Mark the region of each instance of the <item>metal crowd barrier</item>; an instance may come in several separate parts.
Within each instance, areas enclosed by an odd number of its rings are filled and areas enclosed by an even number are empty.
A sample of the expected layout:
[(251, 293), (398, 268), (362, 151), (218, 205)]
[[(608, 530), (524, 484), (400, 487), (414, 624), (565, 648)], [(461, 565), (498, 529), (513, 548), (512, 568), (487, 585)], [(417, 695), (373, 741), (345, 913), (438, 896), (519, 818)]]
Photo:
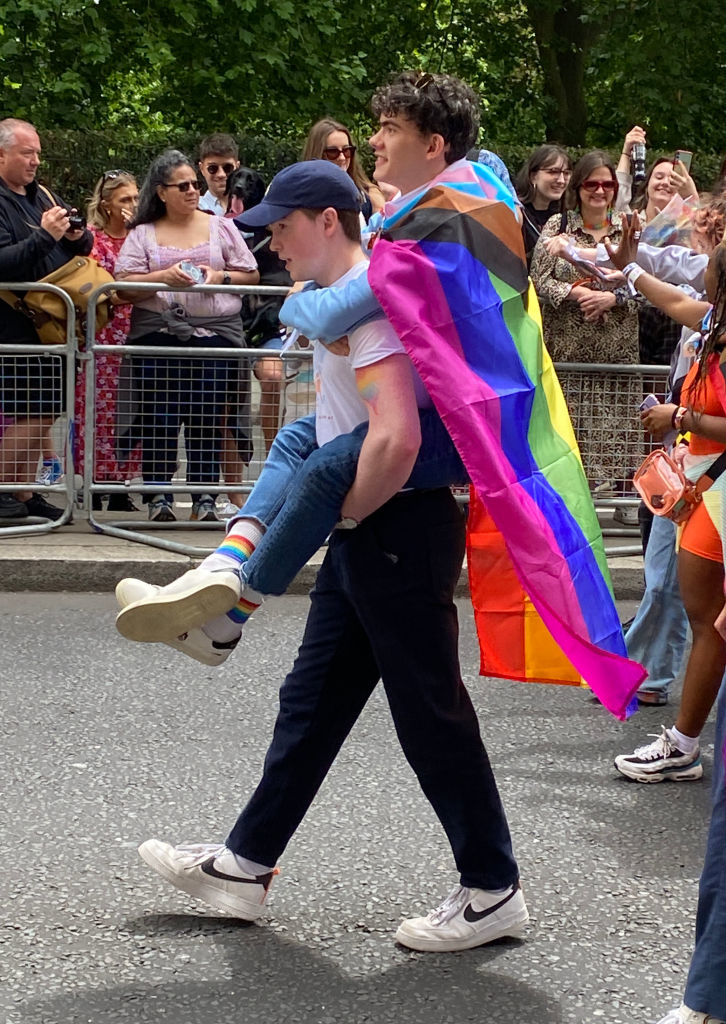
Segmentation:
[[(277, 426), (314, 410), (310, 351), (280, 352), (273, 350), (177, 344), (161, 347), (135, 344), (103, 345), (96, 341), (96, 312), (98, 300), (107, 292), (176, 290), (156, 283), (116, 282), (101, 286), (90, 297), (87, 314), (85, 351), (77, 352), (74, 309), (66, 293), (54, 286), (31, 283), (0, 285), (23, 292), (31, 287), (59, 293), (68, 307), (67, 343), (63, 346), (43, 347), (42, 356), (68, 362), (65, 378), (66, 420), (63, 449), (66, 482), (44, 487), (33, 482), (33, 489), (65, 494), (66, 504), (61, 520), (3, 526), (3, 536), (46, 531), (70, 521), (75, 493), (72, 433), (75, 406), (73, 360), (77, 358), (85, 380), (85, 452), (81, 501), (91, 527), (97, 531), (192, 556), (204, 556), (211, 548), (171, 538), (175, 532), (192, 529), (200, 535), (222, 531), (225, 522), (147, 521), (145, 514), (119, 520), (96, 514), (93, 504), (102, 495), (153, 495), (162, 493), (180, 497), (202, 492), (215, 498), (226, 492), (248, 494), (264, 463), (265, 451), (259, 425), (252, 430), (243, 479), (188, 481), (190, 450), (199, 474), (200, 446), (215, 468), (222, 452), (209, 448), (209, 433), (220, 439), (219, 411), (205, 414), (206, 388), (211, 387), (213, 409), (217, 386), (228, 398), (241, 388), (248, 402), (253, 379), (252, 368), (258, 360), (279, 360), (282, 369)], [(633, 472), (655, 443), (647, 441), (637, 412), (644, 395), (653, 392), (663, 401), (667, 390), (668, 366), (557, 363), (556, 367), (597, 509), (602, 514), (620, 508), (638, 508), (639, 502), (631, 483)], [(97, 447), (97, 408), (104, 398), (96, 386), (100, 359), (116, 361), (127, 390), (114, 396), (117, 420), (122, 399), (132, 404), (134, 386), (141, 394), (138, 415), (143, 425), (154, 420), (153, 436), (137, 436), (138, 447), (153, 450), (164, 414), (146, 407), (171, 391), (188, 399), (196, 394), (195, 423), (176, 430), (172, 421), (166, 439), (174, 435), (175, 452), (166, 451), (166, 463), (176, 462), (163, 485), (145, 482), (139, 471), (139, 460), (126, 462), (137, 471), (122, 481), (104, 479)], [(605, 536), (627, 542), (607, 549), (609, 556), (637, 554), (641, 551), (638, 527), (613, 525), (604, 528)], [(284, 295), (288, 289), (276, 287), (196, 285), (189, 292)], [(0, 348), (0, 359), (27, 354), (38, 356), (39, 346), (7, 346)], [(0, 482), (0, 491), (11, 491), (30, 486), (27, 481)], [(151, 372), (153, 388), (139, 387), (139, 380)], [(166, 408), (170, 420), (182, 421), (178, 410)], [(198, 364), (207, 364), (208, 376), (197, 377)], [(228, 373), (226, 383), (215, 378)], [(219, 539), (210, 535), (211, 547)]]
[[(139, 344), (100, 345), (95, 338), (95, 313), (99, 297), (110, 291), (172, 291), (179, 290), (154, 283), (116, 282), (99, 287), (89, 299), (86, 347), (80, 358), (85, 367), (86, 394), (85, 421), (86, 457), (84, 464), (83, 496), (91, 527), (96, 531), (187, 555), (202, 557), (216, 546), (225, 521), (195, 522), (179, 518), (170, 522), (149, 521), (143, 516), (113, 520), (99, 518), (93, 507), (93, 495), (117, 494), (153, 496), (161, 494), (172, 496), (176, 513), (187, 512), (187, 503), (176, 503), (177, 497), (204, 493), (214, 498), (226, 492), (248, 495), (264, 463), (263, 440), (251, 422), (252, 367), (260, 360), (279, 360), (285, 377), (285, 368), (296, 367), (295, 377), (300, 375), (299, 364), (311, 364), (312, 352), (300, 351), (288, 353), (265, 349), (230, 347), (204, 348), (199, 342), (159, 347)], [(128, 442), (129, 453), (140, 447), (149, 465), (154, 455), (167, 466), (166, 483), (146, 483), (137, 476), (121, 483), (99, 479), (96, 439), (96, 372), (99, 358), (118, 360), (125, 390), (117, 399), (126, 401), (128, 427), (134, 432)], [(244, 478), (220, 481), (218, 467), (214, 477), (191, 483), (187, 478), (193, 462), (197, 473), (202, 460), (216, 468), (222, 461), (221, 421), (231, 422), (239, 412), (247, 433), (230, 426), (231, 439), (241, 448), (240, 461), (245, 462)], [(195, 285), (188, 292), (286, 295), (287, 287)], [(204, 547), (173, 539), (170, 535), (191, 529), (202, 534), (211, 531), (210, 546)], [(183, 403), (195, 422), (183, 422), (184, 443), (177, 446), (175, 423), (185, 420), (179, 408)], [(226, 395), (223, 412), (214, 404), (220, 392)], [(233, 416), (229, 408), (235, 397), (241, 398)], [(285, 410), (281, 402), (277, 428), (282, 423)], [(164, 429), (165, 414), (172, 423)], [(174, 453), (168, 447), (173, 434)], [(206, 406), (209, 397), (212, 413)], [(305, 408), (298, 415), (311, 411)]]
[[(590, 485), (596, 509), (638, 509), (640, 501), (632, 485), (633, 474), (650, 450), (660, 445), (645, 434), (640, 421), (639, 408), (644, 396), (654, 392), (662, 402), (667, 396), (669, 367), (660, 365), (555, 363), (578, 443), (585, 473)], [(605, 538), (634, 538), (634, 543), (607, 547), (608, 557), (643, 553), (638, 526), (613, 526), (603, 528)]]
[[(54, 396), (60, 389), (63, 397), (63, 414), (65, 421), (59, 455), (64, 473), (63, 482), (48, 484), (40, 482), (34, 478), (9, 480), (0, 471), (0, 492), (28, 491), (57, 495), (64, 499), (61, 517), (54, 521), (32, 515), (22, 520), (22, 525), (14, 525), (15, 521), (10, 519), (0, 519), (1, 537), (44, 533), (69, 523), (73, 515), (74, 492), (74, 475), (72, 441), (72, 427), (74, 403), (75, 357), (77, 349), (75, 309), (67, 293), (55, 285), (37, 282), (0, 282), (0, 289), (23, 293), (30, 290), (50, 292), (59, 296), (67, 308), (66, 343), (61, 345), (22, 344), (3, 344), (0, 348), (0, 378), (5, 379), (5, 374), (12, 363), (13, 380), (23, 379), (23, 367), (26, 371), (25, 394), (29, 407), (23, 415), (14, 416), (12, 408), (7, 412), (0, 407), (0, 443), (7, 446), (17, 423), (40, 417), (40, 404), (44, 400), (55, 406)], [(32, 390), (31, 373), (33, 367), (45, 370), (39, 392)], [(39, 416), (28, 415), (34, 404), (39, 406)]]

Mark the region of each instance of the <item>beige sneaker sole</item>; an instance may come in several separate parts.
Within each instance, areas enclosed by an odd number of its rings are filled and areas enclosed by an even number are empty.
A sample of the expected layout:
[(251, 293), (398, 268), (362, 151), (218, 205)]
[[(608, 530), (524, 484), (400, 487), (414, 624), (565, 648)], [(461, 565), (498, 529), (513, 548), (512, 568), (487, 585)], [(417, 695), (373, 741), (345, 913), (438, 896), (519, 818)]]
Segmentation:
[(129, 604), (118, 613), (115, 626), (125, 638), (138, 642), (168, 642), (226, 612), (234, 607), (240, 597), (240, 582), (232, 572), (208, 573), (209, 579), (202, 579), (186, 588), (174, 593), (165, 592), (166, 588), (162, 588), (156, 593)]

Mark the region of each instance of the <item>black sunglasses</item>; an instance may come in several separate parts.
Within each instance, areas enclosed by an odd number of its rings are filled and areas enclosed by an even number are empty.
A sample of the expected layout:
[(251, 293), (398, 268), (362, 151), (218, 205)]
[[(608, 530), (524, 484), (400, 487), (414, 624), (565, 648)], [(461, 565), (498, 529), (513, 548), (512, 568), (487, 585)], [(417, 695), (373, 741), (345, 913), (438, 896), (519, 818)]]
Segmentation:
[(197, 181), (186, 180), (179, 183), (164, 183), (164, 187), (171, 188), (169, 187), (177, 188), (181, 193), (185, 193), (192, 189), (195, 191), (200, 191), (201, 187)]
[(336, 161), (342, 153), (346, 159), (350, 160), (356, 154), (356, 146), (352, 145), (346, 145), (342, 147), (335, 147), (333, 146), (324, 148), (323, 153), (324, 157), (330, 161)]
[(114, 180), (124, 175), (130, 175), (130, 173), (120, 169), (115, 169), (104, 172), (101, 182), (101, 188), (102, 190), (106, 182)]
[(222, 164), (213, 163), (207, 164), (206, 171), (214, 176), (221, 167), (225, 174), (228, 176), (236, 169), (234, 163), (230, 162), (226, 162)]

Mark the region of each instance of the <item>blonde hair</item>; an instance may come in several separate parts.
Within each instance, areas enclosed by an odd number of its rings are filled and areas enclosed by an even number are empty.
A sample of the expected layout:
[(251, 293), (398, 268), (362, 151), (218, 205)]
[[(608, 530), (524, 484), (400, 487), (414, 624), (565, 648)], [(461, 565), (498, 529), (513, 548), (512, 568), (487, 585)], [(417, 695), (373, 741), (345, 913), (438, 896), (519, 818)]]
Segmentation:
[(105, 229), (109, 221), (108, 214), (102, 204), (108, 201), (115, 190), (123, 185), (129, 185), (136, 186), (137, 182), (133, 174), (125, 171), (108, 171), (97, 181), (87, 207), (87, 220), (89, 224), (100, 229)]

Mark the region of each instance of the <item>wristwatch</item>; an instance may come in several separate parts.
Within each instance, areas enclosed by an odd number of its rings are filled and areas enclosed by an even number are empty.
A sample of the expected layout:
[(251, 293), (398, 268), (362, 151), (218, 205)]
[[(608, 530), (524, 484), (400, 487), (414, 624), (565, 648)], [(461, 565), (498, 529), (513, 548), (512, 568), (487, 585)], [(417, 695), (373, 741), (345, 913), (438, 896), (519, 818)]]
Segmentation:
[(358, 521), (351, 517), (345, 517), (341, 516), (336, 525), (336, 529), (351, 530), (356, 528), (360, 525)]
[(689, 411), (688, 407), (679, 406), (672, 415), (672, 428), (680, 432), (682, 429), (682, 423), (686, 413)]
[(223, 285), (230, 285), (231, 283), (231, 276), (229, 272), (225, 271), (223, 274), (223, 279), (222, 281)]

